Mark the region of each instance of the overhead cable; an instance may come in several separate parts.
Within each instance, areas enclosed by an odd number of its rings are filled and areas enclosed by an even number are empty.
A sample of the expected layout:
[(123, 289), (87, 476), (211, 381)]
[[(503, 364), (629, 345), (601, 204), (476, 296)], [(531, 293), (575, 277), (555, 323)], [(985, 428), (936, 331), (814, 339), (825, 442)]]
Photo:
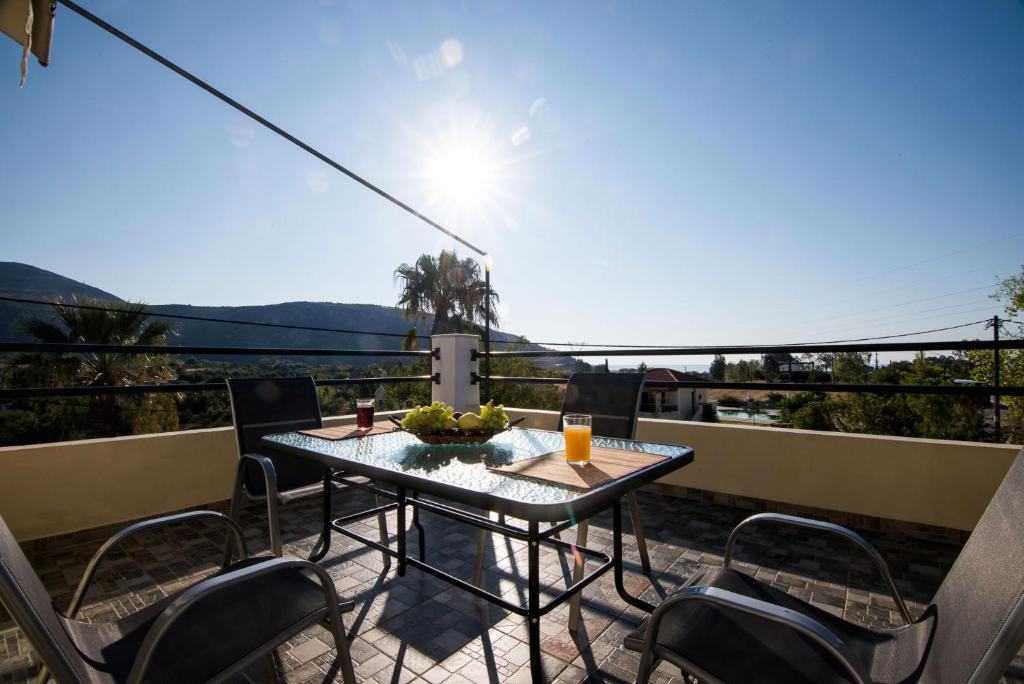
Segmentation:
[(62, 4), (81, 16), (209, 93), (278, 135), (400, 208), (482, 256), (486, 256), (486, 252), (411, 207), (384, 190), (283, 129), (203, 80), (77, 4), (71, 0), (57, 0)]

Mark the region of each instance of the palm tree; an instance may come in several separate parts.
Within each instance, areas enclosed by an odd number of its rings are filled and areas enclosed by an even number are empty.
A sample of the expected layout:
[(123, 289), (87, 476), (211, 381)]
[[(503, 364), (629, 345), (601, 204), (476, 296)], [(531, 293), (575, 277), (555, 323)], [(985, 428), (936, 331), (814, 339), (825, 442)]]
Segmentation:
[[(146, 307), (140, 303), (114, 303), (74, 298), (68, 304), (59, 299), (52, 304), (55, 320), (32, 318), (21, 323), (22, 330), (39, 342), (161, 346), (165, 344), (171, 329), (168, 323), (149, 321)], [(164, 356), (138, 353), (41, 353), (21, 354), (13, 360), (17, 384), (32, 386), (123, 386), (166, 382), (174, 378), (174, 370)], [(142, 428), (170, 427), (178, 421), (172, 398), (167, 396), (126, 397), (122, 400), (110, 395), (98, 395), (90, 398), (86, 412), (91, 432), (104, 435), (137, 432)], [(173, 418), (148, 416), (138, 419), (139, 413), (173, 413)], [(128, 417), (123, 409), (134, 409)]]
[[(394, 275), (402, 289), (398, 304), (408, 320), (424, 319), (429, 315), (434, 316), (430, 335), (454, 332), (480, 332), (487, 315), (485, 303), (487, 286), (481, 275), (479, 266), (472, 258), (459, 259), (456, 253), (442, 250), (438, 258), (424, 253), (412, 264), (403, 264), (396, 269)], [(495, 327), (499, 321), (494, 307), (500, 297), (491, 289), (490, 294), (490, 324)], [(415, 326), (410, 332), (403, 345), (408, 348), (415, 339)]]

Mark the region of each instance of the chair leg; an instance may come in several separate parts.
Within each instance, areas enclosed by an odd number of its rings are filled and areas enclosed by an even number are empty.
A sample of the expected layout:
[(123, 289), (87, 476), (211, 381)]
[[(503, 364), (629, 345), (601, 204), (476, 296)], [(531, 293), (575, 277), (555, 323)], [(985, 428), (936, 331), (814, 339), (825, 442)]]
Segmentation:
[[(380, 512), (378, 515), (378, 522), (380, 543), (385, 546), (389, 546), (389, 536), (387, 526), (386, 512)], [(387, 553), (382, 551), (384, 570), (387, 571), (391, 568), (391, 556)], [(379, 495), (375, 495), (375, 502), (376, 506), (380, 506), (385, 505)]]
[[(568, 629), (571, 633), (575, 634), (578, 630), (581, 613), (582, 592), (576, 592), (570, 600), (570, 610), (568, 622)], [(574, 557), (573, 585), (582, 580), (584, 572), (585, 561), (582, 554), (576, 553)], [(578, 524), (577, 529), (576, 546), (586, 546), (589, 526), (588, 521), (584, 520)]]
[[(245, 464), (245, 460), (240, 460), (238, 465), (233, 492), (228, 515), (231, 520), (238, 523), (244, 494), (243, 491), (243, 481)], [(222, 562), (222, 567), (226, 568), (231, 562), (234, 546), (232, 538), (228, 533), (225, 544), (225, 549)]]
[[(481, 583), (486, 551), (487, 543), (490, 533), (482, 527), (479, 531), (476, 555), (474, 563), (474, 570), (472, 582), (475, 586), (479, 587)], [(497, 518), (499, 525), (505, 525), (505, 513), (499, 512)], [(488, 518), (490, 518), (490, 512), (488, 512)]]
[(627, 500), (631, 521), (639, 552), (643, 571), (646, 575), (651, 575), (652, 571), (645, 538), (642, 525), (641, 515), (635, 491), (631, 491), (627, 496)]
[(265, 667), (269, 668), (268, 674), (272, 678), (269, 680), (275, 684), (280, 684), (281, 680), (277, 666), (277, 662), (273, 649), (267, 655), (267, 661)]
[(326, 625), (327, 629), (331, 632), (335, 642), (337, 653), (337, 657), (340, 663), (343, 684), (355, 684), (356, 680), (353, 669), (349, 646), (346, 636), (344, 626), (339, 619), (339, 624), (335, 625), (332, 620), (328, 620)]
[(636, 684), (646, 684), (649, 680), (659, 661), (650, 653), (645, 650), (642, 654), (637, 676), (636, 680)]
[(274, 557), (283, 557), (283, 546), (278, 511), (278, 500), (276, 486), (271, 491), (268, 487), (267, 498), (267, 511), (272, 553)]
[(474, 570), (472, 580), (472, 584), (478, 587), (481, 585), (486, 549), (489, 538), (489, 533), (486, 529), (480, 528), (478, 535), (476, 554), (474, 564)]

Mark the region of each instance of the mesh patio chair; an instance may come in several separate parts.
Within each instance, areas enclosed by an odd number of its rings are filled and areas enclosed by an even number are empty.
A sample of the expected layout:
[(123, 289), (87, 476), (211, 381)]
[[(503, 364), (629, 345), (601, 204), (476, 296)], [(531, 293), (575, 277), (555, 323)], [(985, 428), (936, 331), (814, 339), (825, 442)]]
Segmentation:
[[(703, 682), (870, 683), (980, 684), (999, 681), (1024, 642), (1024, 453), (1020, 452), (926, 611), (913, 621), (880, 555), (858, 534), (837, 525), (784, 515), (762, 514), (749, 517), (735, 528), (728, 539), (721, 568), (706, 568), (669, 597), (625, 640), (626, 647), (643, 651), (637, 682), (646, 682), (658, 661), (664, 659)], [(882, 575), (905, 624), (893, 629), (868, 628), (846, 621), (729, 567), (738, 532), (755, 524), (794, 525), (846, 537), (869, 556)]]
[[(225, 515), (209, 511), (196, 511), (139, 522), (121, 531), (101, 546), (88, 565), (66, 614), (59, 612), (4, 521), (0, 517), (0, 600), (35, 648), (44, 666), (40, 682), (52, 677), (61, 684), (167, 683), (220, 681), (248, 667), (299, 632), (321, 622), (333, 635), (344, 682), (351, 684), (355, 681), (341, 614), (352, 609), (352, 602), (339, 603), (331, 577), (317, 565), (306, 560), (275, 558), (248, 558), (242, 530)], [(241, 561), (223, 567), (217, 574), (114, 622), (90, 623), (76, 618), (101, 562), (111, 550), (141, 531), (199, 519), (219, 521), (226, 526), (230, 544), (233, 537)]]
[[(563, 430), (564, 415), (576, 413), (592, 415), (592, 435), (611, 438), (632, 439), (635, 434), (644, 375), (640, 373), (590, 373), (576, 372), (571, 375), (567, 385), (558, 421), (558, 432)], [(627, 502), (644, 572), (650, 574), (651, 568), (640, 516), (640, 511), (635, 493), (631, 492), (627, 495)], [(487, 530), (480, 530), (474, 574), (474, 583), (479, 585), (482, 572), (484, 551), (488, 534)], [(576, 632), (579, 620), (581, 596), (578, 592), (571, 598), (571, 608), (568, 626), (571, 631)], [(577, 527), (577, 545), (586, 546), (588, 533), (588, 521), (581, 521)], [(574, 562), (573, 583), (582, 580), (584, 569), (583, 556), (577, 556)]]
[[(345, 486), (331, 481), (326, 491), (324, 485), (326, 472), (322, 465), (265, 449), (260, 438), (270, 434), (323, 427), (316, 386), (311, 376), (291, 378), (227, 379), (238, 448), (239, 464), (231, 507), (231, 519), (237, 520), (244, 499), (266, 501), (272, 554), (279, 557), (283, 555), (278, 508), (291, 502), (317, 496), (323, 497), (323, 516), (328, 519), (331, 509), (330, 494)], [(310, 560), (319, 560), (327, 553), (328, 540), (322, 533), (309, 555)], [(388, 545), (386, 514), (382, 512), (377, 515), (381, 544)], [(385, 568), (390, 568), (391, 560), (388, 554), (382, 552)], [(225, 550), (225, 561), (230, 559), (230, 545)], [(377, 505), (382, 504), (377, 496)]]
[[(564, 427), (564, 416), (568, 414), (587, 414), (592, 416), (592, 434), (596, 436), (625, 439), (634, 439), (645, 373), (603, 373), (573, 372), (566, 387), (558, 422), (558, 430), (562, 431)], [(635, 492), (630, 492), (627, 496), (628, 509), (644, 573), (650, 575), (651, 567), (640, 515), (640, 510)], [(581, 592), (572, 596), (568, 626), (571, 632), (577, 631), (582, 597)], [(589, 521), (582, 521), (578, 524), (576, 543), (582, 546), (587, 545)], [(577, 555), (574, 561), (573, 582), (579, 582), (583, 578), (584, 564), (582, 556)]]

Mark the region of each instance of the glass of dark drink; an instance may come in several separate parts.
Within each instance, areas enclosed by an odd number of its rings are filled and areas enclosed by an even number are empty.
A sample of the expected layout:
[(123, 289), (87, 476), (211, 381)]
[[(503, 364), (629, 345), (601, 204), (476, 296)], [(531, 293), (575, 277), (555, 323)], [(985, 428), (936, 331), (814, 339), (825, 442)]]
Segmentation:
[(371, 397), (370, 399), (357, 399), (356, 403), (357, 405), (356, 411), (357, 423), (357, 428), (364, 429), (369, 429), (373, 427), (374, 417), (374, 401)]

